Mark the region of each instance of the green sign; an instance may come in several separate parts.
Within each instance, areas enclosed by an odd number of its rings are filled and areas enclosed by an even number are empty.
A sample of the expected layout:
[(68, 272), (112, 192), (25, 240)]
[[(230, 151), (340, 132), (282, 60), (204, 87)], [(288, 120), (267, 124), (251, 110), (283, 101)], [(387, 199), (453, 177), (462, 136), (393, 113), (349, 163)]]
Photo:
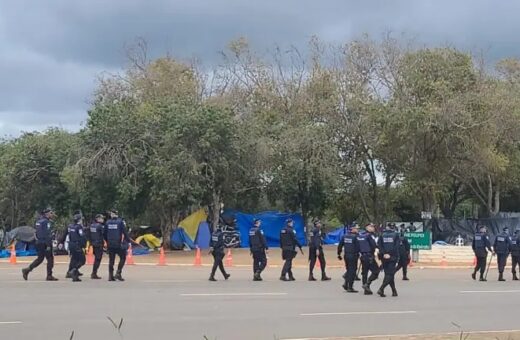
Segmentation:
[(411, 246), (412, 251), (413, 250), (429, 250), (431, 249), (432, 241), (431, 232), (406, 232), (404, 235), (408, 240)]

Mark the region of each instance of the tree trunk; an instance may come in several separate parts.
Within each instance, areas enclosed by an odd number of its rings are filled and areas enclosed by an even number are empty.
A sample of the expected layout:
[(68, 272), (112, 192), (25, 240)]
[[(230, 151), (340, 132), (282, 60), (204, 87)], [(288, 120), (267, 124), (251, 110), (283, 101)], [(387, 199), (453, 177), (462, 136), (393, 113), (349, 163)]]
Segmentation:
[(221, 205), (220, 194), (219, 192), (215, 190), (212, 195), (212, 208), (211, 210), (212, 214), (211, 218), (212, 224), (212, 230), (215, 230), (219, 222)]

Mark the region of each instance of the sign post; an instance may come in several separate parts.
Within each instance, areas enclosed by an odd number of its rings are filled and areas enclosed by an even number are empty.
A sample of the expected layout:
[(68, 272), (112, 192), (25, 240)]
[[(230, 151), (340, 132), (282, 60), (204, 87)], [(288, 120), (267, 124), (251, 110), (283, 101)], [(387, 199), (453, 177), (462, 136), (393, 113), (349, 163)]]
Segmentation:
[(412, 250), (412, 262), (419, 262), (419, 250), (431, 250), (432, 244), (432, 236), (431, 232), (427, 231), (421, 232), (407, 232), (403, 235), (408, 239)]

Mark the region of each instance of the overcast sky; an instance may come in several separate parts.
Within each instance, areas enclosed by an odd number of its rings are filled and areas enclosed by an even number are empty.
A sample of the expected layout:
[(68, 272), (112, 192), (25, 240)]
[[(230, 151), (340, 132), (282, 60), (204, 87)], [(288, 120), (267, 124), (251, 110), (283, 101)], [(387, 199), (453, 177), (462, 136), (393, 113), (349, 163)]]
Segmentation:
[(376, 37), (387, 31), (406, 34), (428, 45), (440, 45), (448, 43), (467, 50), (484, 50), (491, 59), (520, 56), (520, 22), (517, 17), (520, 12), (520, 0), (380, 0), (349, 1), (345, 0), (177, 0), (85, 0), (81, 1), (61, 0), (1, 0), (0, 5), (0, 135), (16, 136), (22, 131), (42, 130), (50, 126), (58, 126), (76, 131), (86, 119), (87, 104), (96, 82), (96, 77), (105, 71), (113, 72), (119, 70), (125, 63), (124, 47), (139, 37), (147, 39), (151, 56), (159, 56), (168, 51), (181, 58), (199, 57), (207, 65), (218, 63), (218, 51), (223, 49), (230, 40), (244, 36), (258, 49), (268, 49), (275, 44), (303, 46), (313, 34), (329, 42), (345, 42), (366, 33)]

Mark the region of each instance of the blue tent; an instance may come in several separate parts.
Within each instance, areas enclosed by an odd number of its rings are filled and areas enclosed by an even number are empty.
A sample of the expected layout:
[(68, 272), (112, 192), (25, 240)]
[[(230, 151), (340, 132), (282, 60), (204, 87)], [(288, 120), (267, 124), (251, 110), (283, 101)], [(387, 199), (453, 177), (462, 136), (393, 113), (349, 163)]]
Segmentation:
[(249, 247), (249, 231), (253, 224), (254, 219), (260, 219), (262, 222), (262, 229), (266, 238), (269, 247), (279, 247), (280, 231), (285, 224), (285, 221), (290, 218), (294, 220), (294, 227), (298, 241), (303, 245), (307, 245), (307, 241), (305, 231), (305, 224), (303, 218), (300, 214), (273, 212), (263, 212), (256, 214), (249, 214), (233, 211), (226, 211), (224, 215), (230, 216), (233, 215), (237, 220), (237, 226), (239, 230), (241, 238), (241, 247)]
[(192, 249), (195, 249), (195, 246), (193, 242), (189, 236), (182, 227), (178, 227), (172, 232), (170, 240), (172, 249), (184, 249), (184, 245), (188, 245), (187, 246)]
[(198, 228), (196, 237), (194, 242), (199, 248), (204, 249), (208, 249), (210, 245), (211, 234), (209, 226), (207, 222), (201, 222)]
[(345, 232), (345, 228), (346, 227), (342, 226), (326, 234), (324, 241), (325, 244), (337, 244), (343, 236)]

